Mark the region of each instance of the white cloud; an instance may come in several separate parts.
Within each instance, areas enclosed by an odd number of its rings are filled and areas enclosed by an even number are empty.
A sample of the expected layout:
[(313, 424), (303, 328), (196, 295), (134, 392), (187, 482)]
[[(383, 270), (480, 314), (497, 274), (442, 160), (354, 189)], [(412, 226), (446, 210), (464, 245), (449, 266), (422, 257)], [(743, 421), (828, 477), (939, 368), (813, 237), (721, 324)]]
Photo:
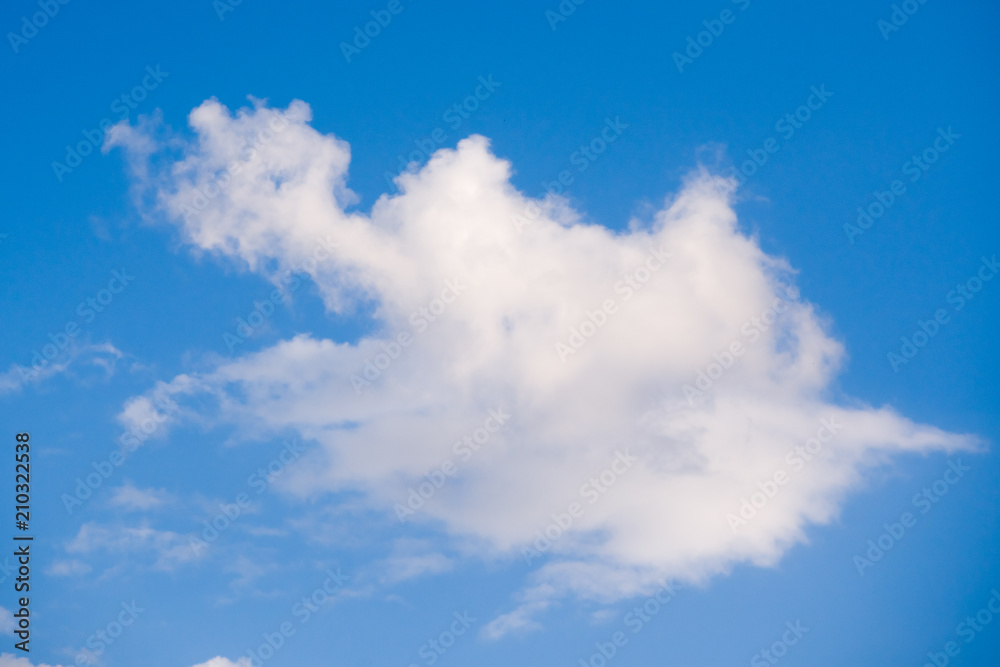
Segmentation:
[(454, 561), (443, 554), (431, 551), (431, 546), (423, 541), (403, 539), (395, 542), (392, 555), (376, 563), (375, 568), (380, 572), (379, 578), (382, 583), (392, 584), (424, 576), (438, 574), (449, 571), (454, 567)]
[(114, 374), (117, 362), (125, 355), (111, 343), (78, 345), (74, 343), (58, 356), (51, 360), (37, 356), (34, 361), (35, 366), (23, 366), (13, 363), (6, 372), (0, 373), (0, 395), (18, 392), (27, 386), (43, 382), (61, 374), (72, 372), (75, 366), (86, 372), (91, 367), (99, 369), (106, 378)]
[(45, 571), (52, 576), (77, 576), (86, 574), (91, 571), (91, 567), (87, 563), (72, 559), (70, 560), (57, 561)]
[(67, 552), (73, 554), (87, 554), (104, 551), (118, 555), (136, 553), (149, 553), (156, 558), (152, 566), (157, 569), (170, 570), (177, 566), (197, 559), (199, 554), (191, 546), (190, 538), (173, 532), (154, 529), (143, 523), (138, 526), (104, 526), (91, 521), (81, 526), (77, 534), (66, 547)]
[(225, 566), (224, 570), (237, 576), (231, 583), (232, 588), (244, 588), (253, 585), (257, 580), (268, 572), (276, 568), (273, 566), (262, 565), (241, 554), (237, 556)]
[(482, 628), (481, 635), (486, 638), (494, 640), (499, 639), (508, 634), (537, 630), (541, 628), (541, 624), (531, 618), (551, 605), (548, 600), (534, 600), (522, 604), (512, 611), (498, 616)]
[[(289, 492), (315, 497), (331, 490), (361, 490), (371, 505), (395, 520), (394, 507), (449, 458), (458, 468), (410, 520), (444, 531), (469, 553), (517, 557), (574, 500), (584, 511), (548, 549), (530, 586), (516, 597), (522, 606), (493, 624), (492, 635), (534, 626), (530, 617), (564, 594), (609, 601), (650, 591), (664, 578), (698, 582), (742, 562), (771, 565), (792, 545), (804, 541), (807, 526), (831, 521), (848, 491), (862, 482), (864, 470), (900, 453), (973, 449), (977, 439), (913, 423), (891, 410), (837, 395), (831, 387), (845, 355), (815, 306), (795, 296), (792, 269), (739, 231), (730, 200), (733, 183), (698, 171), (647, 225), (634, 220), (623, 234), (587, 223), (561, 199), (529, 200), (510, 185), (510, 164), (492, 155), (486, 138), (474, 136), (435, 154), (423, 169), (400, 177), (400, 196), (381, 196), (368, 215), (345, 210), (357, 199), (346, 188), (349, 146), (310, 128), (310, 108), (298, 101), (282, 112), (259, 103), (234, 115), (210, 100), (189, 116), (197, 138), (183, 146), (179, 161), (160, 158), (151, 126), (115, 128), (108, 143), (126, 147), (138, 194), (175, 225), (194, 250), (214, 253), (281, 282), (285, 270), (308, 271), (329, 309), (349, 314), (360, 301), (375, 302), (376, 333), (352, 345), (305, 334), (159, 386), (155, 395), (199, 407), (199, 418), (235, 425), (248, 438), (294, 429), (321, 449), (275, 483)], [(789, 470), (786, 453), (813, 437), (824, 418), (844, 425), (749, 523), (734, 533), (726, 517), (777, 470)], [(475, 432), (494, 407), (512, 418), (467, 460), (452, 444)], [(604, 494), (586, 486), (628, 449), (637, 461)], [(691, 406), (682, 389), (703, 373), (716, 375), (713, 386)], [(352, 383), (370, 361), (385, 366), (384, 345), (395, 358), (358, 393)], [(739, 341), (744, 351), (721, 375), (708, 365)], [(595, 332), (578, 351), (559, 354), (557, 344), (580, 343), (573, 331)], [(413, 341), (399, 350), (390, 345), (402, 331)], [(251, 155), (241, 149), (256, 136), (261, 145)], [(610, 299), (614, 314), (596, 313)]]
[(164, 489), (138, 489), (131, 482), (127, 482), (121, 486), (115, 488), (111, 501), (112, 505), (125, 510), (142, 511), (157, 508), (171, 501), (170, 495)]
[[(0, 656), (0, 667), (36, 667), (26, 658), (7, 653), (2, 653)], [(41, 662), (37, 667), (59, 667), (50, 665)]]
[(0, 607), (0, 633), (7, 635), (13, 635), (15, 627), (16, 627), (15, 620), (11, 611), (3, 607)]
[(216, 657), (206, 662), (195, 665), (192, 667), (250, 667), (250, 661), (246, 658), (242, 658), (235, 662), (222, 657)]

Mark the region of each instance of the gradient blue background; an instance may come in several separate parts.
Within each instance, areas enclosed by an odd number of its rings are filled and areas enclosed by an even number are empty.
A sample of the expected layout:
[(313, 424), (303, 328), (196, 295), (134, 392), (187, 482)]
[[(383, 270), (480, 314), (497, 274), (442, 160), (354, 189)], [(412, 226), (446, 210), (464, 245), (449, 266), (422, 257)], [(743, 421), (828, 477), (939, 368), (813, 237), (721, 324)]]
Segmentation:
[[(43, 574), (84, 521), (104, 520), (108, 489), (103, 487), (84, 509), (68, 517), (58, 497), (111, 448), (119, 430), (113, 420), (124, 400), (185, 369), (185, 359), (229, 354), (221, 338), (270, 289), (264, 280), (186, 251), (173, 229), (136, 219), (120, 153), (89, 156), (59, 183), (50, 164), (111, 113), (111, 101), (141, 82), (146, 65), (170, 73), (131, 116), (161, 109), (166, 122), (181, 129), (190, 110), (212, 95), (234, 110), (253, 94), (281, 107), (298, 98), (312, 105), (315, 128), (347, 139), (353, 152), (349, 184), (366, 210), (387, 187), (384, 176), (437, 127), (445, 128), (449, 148), (472, 132), (490, 137), (495, 153), (513, 162), (515, 186), (534, 196), (568, 164), (570, 155), (599, 132), (605, 118), (618, 116), (630, 127), (567, 191), (571, 201), (591, 219), (618, 229), (632, 216), (647, 217), (699, 162), (722, 171), (775, 133), (774, 122), (806, 101), (810, 86), (823, 84), (835, 94), (746, 184), (737, 207), (743, 228), (798, 269), (801, 293), (825, 312), (850, 355), (836, 390), (952, 431), (978, 433), (992, 444), (998, 437), (1000, 281), (993, 281), (897, 374), (885, 358), (945, 301), (945, 294), (1000, 249), (996, 207), (999, 8), (993, 3), (929, 1), (886, 42), (875, 25), (893, 11), (889, 2), (753, 3), (744, 11), (727, 0), (660, 3), (587, 1), (553, 32), (543, 13), (558, 2), (412, 2), (348, 65), (338, 46), (384, 2), (244, 2), (220, 20), (209, 0), (156, 3), (71, 1), (18, 53), (2, 45), (5, 194), (0, 201), (0, 270), (3, 334), (0, 369), (21, 364), (121, 267), (137, 278), (83, 333), (90, 342), (111, 342), (129, 355), (112, 378), (72, 373), (0, 398), (4, 438), (30, 428), (35, 444), (36, 609), (33, 662), (72, 663), (71, 650), (111, 619), (120, 601), (135, 598), (148, 611), (104, 656), (109, 666), (186, 667), (220, 654), (235, 660), (287, 617), (292, 603), (322, 583), (322, 566), (339, 563), (348, 574), (381, 554), (372, 547), (400, 535), (391, 522), (373, 517), (370, 546), (287, 537), (246, 552), (281, 564), (247, 589), (234, 589), (217, 562), (162, 573), (135, 566), (95, 583), (98, 573), (120, 561), (111, 555), (86, 578), (59, 578)], [(876, 473), (847, 501), (839, 522), (809, 529), (810, 544), (796, 547), (773, 569), (742, 567), (699, 590), (686, 589), (614, 658), (611, 665), (745, 665), (797, 618), (811, 630), (780, 665), (923, 665), (928, 651), (941, 651), (962, 619), (982, 608), (1000, 581), (998, 522), (1000, 461), (990, 453), (960, 457), (973, 470), (862, 578), (851, 561), (911, 504), (910, 497), (945, 471), (947, 456), (905, 457)], [(331, 607), (300, 630), (268, 665), (423, 665), (416, 649), (446, 626), (453, 611), (468, 609), (481, 625), (508, 608), (527, 571), (522, 565), (464, 562), (455, 572), (406, 583)], [(227, 499), (244, 489), (247, 475), (276, 454), (279, 442), (224, 448), (225, 434), (189, 429), (139, 451), (113, 480)], [(592, 621), (588, 605), (567, 604), (543, 615), (544, 631), (492, 643), (467, 635), (439, 661), (441, 665), (576, 665), (616, 630), (633, 603), (623, 602), (604, 624)], [(841, 226), (900, 174), (901, 165), (949, 126), (962, 137), (869, 231), (850, 245)], [(242, 347), (248, 352), (303, 330), (352, 341), (369, 323), (329, 320), (307, 290)], [(681, 75), (670, 56), (727, 7), (737, 18)], [(441, 118), (490, 74), (502, 86), (455, 132)], [(950, 664), (986, 666), (1000, 663), (999, 618)], [(0, 9), (0, 28), (14, 32), (36, 4), (13, 0)], [(169, 513), (155, 524), (182, 533), (198, 529), (201, 517)], [(297, 505), (269, 493), (263, 519), (294, 517)], [(9, 579), (0, 585), (0, 605), (13, 606)]]

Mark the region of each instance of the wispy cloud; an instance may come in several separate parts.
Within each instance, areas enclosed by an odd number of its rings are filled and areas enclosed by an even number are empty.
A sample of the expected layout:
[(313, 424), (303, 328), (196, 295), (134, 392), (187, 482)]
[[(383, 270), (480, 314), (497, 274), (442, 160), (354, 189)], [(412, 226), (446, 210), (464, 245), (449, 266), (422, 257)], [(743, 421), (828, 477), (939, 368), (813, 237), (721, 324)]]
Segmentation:
[(2, 653), (0, 656), (0, 667), (61, 667), (57, 665), (50, 665), (46, 663), (40, 663), (36, 666), (27, 658), (13, 655), (8, 653)]
[(45, 572), (53, 576), (79, 576), (89, 573), (92, 569), (90, 565), (78, 560), (71, 559), (69, 560), (59, 560), (52, 564)]
[(375, 568), (380, 571), (379, 579), (384, 584), (390, 585), (419, 577), (443, 573), (451, 570), (454, 565), (453, 559), (432, 550), (430, 544), (424, 541), (410, 540), (397, 540), (393, 547), (393, 554), (375, 564)]
[(162, 489), (139, 489), (128, 481), (122, 486), (115, 488), (110, 502), (114, 507), (130, 511), (143, 511), (160, 507), (173, 501), (171, 495)]
[(182, 564), (195, 560), (199, 556), (189, 547), (189, 537), (169, 531), (164, 531), (152, 528), (145, 522), (137, 526), (113, 525), (102, 525), (95, 522), (87, 522), (81, 526), (77, 534), (66, 547), (66, 552), (72, 554), (92, 554), (102, 552), (118, 555), (147, 554), (154, 559), (152, 565), (155, 569), (170, 570)]
[(65, 373), (73, 373), (74, 369), (86, 370), (98, 368), (105, 377), (110, 377), (115, 372), (117, 363), (125, 355), (111, 343), (95, 344), (71, 345), (61, 356), (50, 361), (45, 359), (45, 365), (39, 364), (29, 367), (13, 363), (6, 372), (0, 373), (0, 395), (19, 392), (27, 386), (40, 384), (52, 378)]

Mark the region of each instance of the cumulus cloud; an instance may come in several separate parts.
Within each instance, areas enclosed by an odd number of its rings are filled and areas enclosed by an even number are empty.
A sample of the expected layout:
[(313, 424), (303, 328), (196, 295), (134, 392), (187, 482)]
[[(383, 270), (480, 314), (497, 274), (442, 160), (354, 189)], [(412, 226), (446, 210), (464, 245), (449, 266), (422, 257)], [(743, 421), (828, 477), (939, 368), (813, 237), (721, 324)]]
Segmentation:
[[(914, 423), (892, 410), (835, 394), (831, 388), (845, 355), (817, 307), (797, 295), (792, 267), (740, 231), (731, 202), (735, 183), (697, 170), (649, 223), (634, 221), (621, 233), (590, 223), (561, 198), (530, 199), (510, 185), (511, 164), (492, 154), (487, 139), (474, 135), (398, 179), (400, 195), (379, 197), (368, 214), (351, 209), (358, 199), (347, 189), (348, 145), (310, 127), (311, 109), (298, 100), (282, 111), (258, 101), (234, 114), (212, 99), (190, 113), (191, 138), (176, 138), (151, 122), (114, 128), (107, 145), (124, 147), (144, 213), (170, 221), (194, 251), (213, 254), (284, 285), (292, 272), (309, 274), (329, 311), (350, 314), (360, 305), (373, 306), (373, 333), (354, 343), (305, 333), (201, 372), (180, 375), (150, 391), (213, 423), (230, 424), (248, 437), (292, 431), (320, 445), (319, 452), (278, 480), (287, 491), (310, 497), (347, 489), (361, 492), (372, 508), (439, 531), (467, 549), (487, 556), (527, 557), (540, 568), (516, 599), (520, 606), (491, 626), (492, 636), (535, 625), (531, 617), (564, 595), (607, 601), (648, 592), (665, 579), (698, 582), (742, 562), (771, 565), (792, 545), (804, 541), (807, 525), (829, 522), (866, 469), (900, 453), (973, 449), (977, 439)], [(781, 469), (790, 479), (745, 525), (733, 525), (742, 502)]]

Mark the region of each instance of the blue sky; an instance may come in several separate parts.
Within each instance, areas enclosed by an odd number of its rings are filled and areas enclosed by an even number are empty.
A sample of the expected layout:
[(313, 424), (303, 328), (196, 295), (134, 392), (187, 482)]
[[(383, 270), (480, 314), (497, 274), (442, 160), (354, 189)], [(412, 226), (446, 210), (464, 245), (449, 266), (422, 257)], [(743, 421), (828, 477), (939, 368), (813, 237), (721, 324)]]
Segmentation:
[[(246, 667), (267, 637), (290, 629), (264, 665), (799, 665), (994, 664), (1000, 652), (998, 606), (997, 328), (1000, 281), (992, 281), (1000, 240), (994, 217), (999, 9), (988, 3), (774, 5), (753, 0), (677, 3), (341, 3), (185, 2), (162, 6), (14, 1), (4, 6), (7, 155), (0, 243), (5, 324), (0, 383), (6, 437), (31, 432), (33, 472), (32, 653), (15, 650), (13, 577), (3, 568), (1, 667), (108, 665)], [(535, 534), (568, 517), (575, 502), (580, 512), (548, 547)], [(98, 638), (121, 618), (133, 620), (112, 642)], [(757, 511), (740, 514), (741, 502), (770, 489)], [(420, 508), (405, 504), (422, 483), (431, 491)], [(13, 485), (13, 453), (2, 467)]]

